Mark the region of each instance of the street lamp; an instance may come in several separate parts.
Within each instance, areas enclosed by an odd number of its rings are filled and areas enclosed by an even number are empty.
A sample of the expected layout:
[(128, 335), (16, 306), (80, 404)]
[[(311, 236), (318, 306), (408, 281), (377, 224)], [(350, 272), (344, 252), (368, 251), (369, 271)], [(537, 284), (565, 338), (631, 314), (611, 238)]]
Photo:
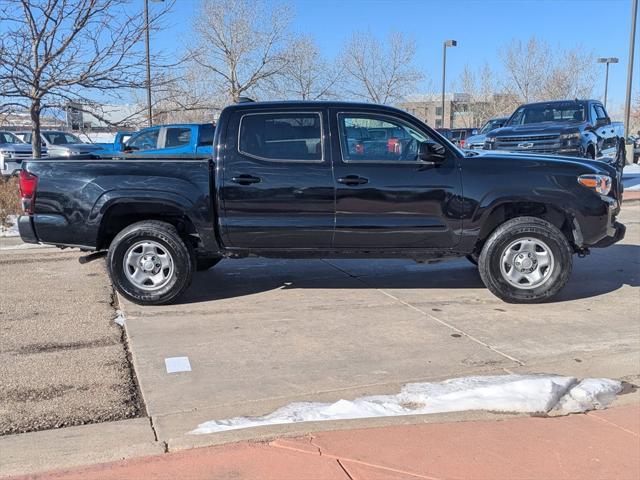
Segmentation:
[[(631, 102), (634, 56), (634, 47), (635, 41), (638, 6), (638, 0), (632, 0), (631, 22), (629, 52), (629, 58), (627, 68), (627, 82), (625, 104), (625, 110), (624, 117), (625, 115), (624, 129), (625, 141), (629, 135)], [(632, 154), (631, 156), (627, 158), (633, 158)]]
[[(144, 0), (145, 31), (146, 62), (146, 80), (147, 100), (148, 120), (149, 126), (153, 125), (151, 92), (151, 77), (150, 54), (150, 50), (149, 17), (148, 12), (149, 8), (148, 6), (149, 0)], [(150, 0), (155, 3), (160, 3), (165, 0)]]
[(597, 59), (597, 63), (606, 63), (605, 91), (604, 96), (604, 106), (606, 110), (607, 104), (608, 87), (609, 65), (612, 63), (617, 64), (620, 60), (616, 57), (601, 57)]
[(453, 47), (457, 46), (457, 40), (446, 40), (443, 44), (443, 59), (442, 82), (442, 89), (441, 110), (442, 108), (441, 114), (442, 122), (441, 127), (444, 128), (445, 108), (445, 97), (446, 75), (446, 57), (447, 47)]

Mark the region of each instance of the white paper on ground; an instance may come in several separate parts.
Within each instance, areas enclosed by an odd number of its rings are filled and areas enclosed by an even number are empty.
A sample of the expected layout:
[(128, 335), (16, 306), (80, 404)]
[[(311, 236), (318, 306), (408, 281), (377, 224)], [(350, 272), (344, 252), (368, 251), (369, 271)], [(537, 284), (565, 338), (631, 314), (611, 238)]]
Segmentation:
[(173, 357), (165, 358), (165, 365), (167, 373), (189, 372), (191, 369), (189, 358), (185, 356), (186, 357)]
[(123, 327), (125, 323), (126, 317), (125, 319), (124, 313), (120, 310), (116, 310), (116, 317), (114, 318), (114, 322), (120, 326)]
[(551, 375), (503, 375), (499, 376), (480, 376), (466, 377), (437, 382), (414, 383), (405, 385), (399, 394), (361, 397), (352, 401), (340, 400), (334, 403), (301, 402), (289, 404), (261, 417), (239, 417), (223, 420), (213, 420), (201, 424), (190, 434), (205, 434), (251, 427), (312, 421), (335, 420), (436, 413), (472, 410), (484, 410), (519, 413), (547, 413), (559, 405), (562, 400), (566, 404), (561, 411), (585, 411), (589, 409), (606, 407), (621, 389), (621, 382), (607, 379), (586, 379), (579, 383), (576, 378)]

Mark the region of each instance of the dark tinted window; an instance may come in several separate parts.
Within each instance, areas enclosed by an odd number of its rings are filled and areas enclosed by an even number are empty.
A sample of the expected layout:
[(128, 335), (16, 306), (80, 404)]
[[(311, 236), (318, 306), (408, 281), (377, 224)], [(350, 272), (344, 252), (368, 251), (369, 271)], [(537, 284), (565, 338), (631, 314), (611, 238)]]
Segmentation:
[(275, 160), (322, 161), (321, 125), (321, 118), (319, 114), (311, 113), (275, 113), (273, 114), (247, 114), (242, 117), (240, 128), (239, 149), (241, 153), (265, 159)]
[(585, 115), (585, 109), (583, 104), (574, 102), (567, 103), (539, 104), (526, 105), (518, 109), (508, 121), (508, 125), (530, 124), (547, 122), (584, 121)]
[(12, 144), (15, 143), (21, 143), (21, 142), (16, 136), (9, 132), (0, 132), (0, 143)]
[(71, 134), (63, 132), (46, 132), (42, 134), (45, 138), (48, 143), (53, 145), (57, 145), (78, 144), (83, 143), (79, 138)]
[(167, 128), (166, 133), (165, 147), (177, 147), (186, 145), (190, 145), (191, 133), (191, 128)]
[(198, 146), (212, 146), (215, 129), (212, 124), (206, 124), (204, 125), (200, 125), (199, 130), (199, 135)]

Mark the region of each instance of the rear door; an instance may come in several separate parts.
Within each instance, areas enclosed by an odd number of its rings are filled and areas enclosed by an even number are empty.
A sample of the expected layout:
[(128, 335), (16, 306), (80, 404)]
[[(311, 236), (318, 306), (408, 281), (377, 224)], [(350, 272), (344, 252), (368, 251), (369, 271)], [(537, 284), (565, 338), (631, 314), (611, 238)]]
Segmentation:
[(227, 125), (225, 148), (222, 159), (222, 181), (220, 194), (224, 215), (221, 220), (223, 241), (228, 248), (271, 250), (317, 249), (330, 247), (334, 228), (335, 194), (330, 155), (327, 140), (328, 125), (326, 111), (321, 107), (288, 109), (284, 106), (282, 110), (242, 109), (233, 113)]
[[(443, 163), (436, 165), (419, 160), (417, 156), (419, 142), (440, 143), (436, 136), (409, 117), (397, 117), (364, 110), (332, 111), (334, 163), (334, 171), (336, 182), (336, 228), (333, 247), (342, 248), (391, 250), (406, 249), (451, 249), (458, 241), (458, 234), (462, 225), (461, 199), (462, 195), (461, 178), (455, 153), (449, 150)], [(380, 129), (386, 132), (385, 141), (379, 141)]]

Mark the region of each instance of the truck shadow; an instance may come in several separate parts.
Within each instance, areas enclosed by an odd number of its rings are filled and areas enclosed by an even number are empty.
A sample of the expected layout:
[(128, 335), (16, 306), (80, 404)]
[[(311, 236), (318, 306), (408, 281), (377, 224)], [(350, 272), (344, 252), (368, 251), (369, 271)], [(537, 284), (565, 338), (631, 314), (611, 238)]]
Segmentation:
[[(397, 289), (452, 290), (475, 289), (481, 290), (478, 294), (492, 298), (482, 282), (476, 267), (463, 258), (437, 264), (418, 264), (409, 260), (281, 260), (261, 259), (227, 260), (210, 270), (196, 274), (192, 286), (176, 303), (187, 304), (237, 298), (276, 290), (323, 289), (382, 289)], [(640, 246), (619, 244), (600, 250), (594, 249), (591, 255), (583, 259), (574, 256), (574, 266), (572, 275), (564, 289), (550, 304), (601, 296), (617, 290), (626, 285), (636, 288), (640, 286)]]

